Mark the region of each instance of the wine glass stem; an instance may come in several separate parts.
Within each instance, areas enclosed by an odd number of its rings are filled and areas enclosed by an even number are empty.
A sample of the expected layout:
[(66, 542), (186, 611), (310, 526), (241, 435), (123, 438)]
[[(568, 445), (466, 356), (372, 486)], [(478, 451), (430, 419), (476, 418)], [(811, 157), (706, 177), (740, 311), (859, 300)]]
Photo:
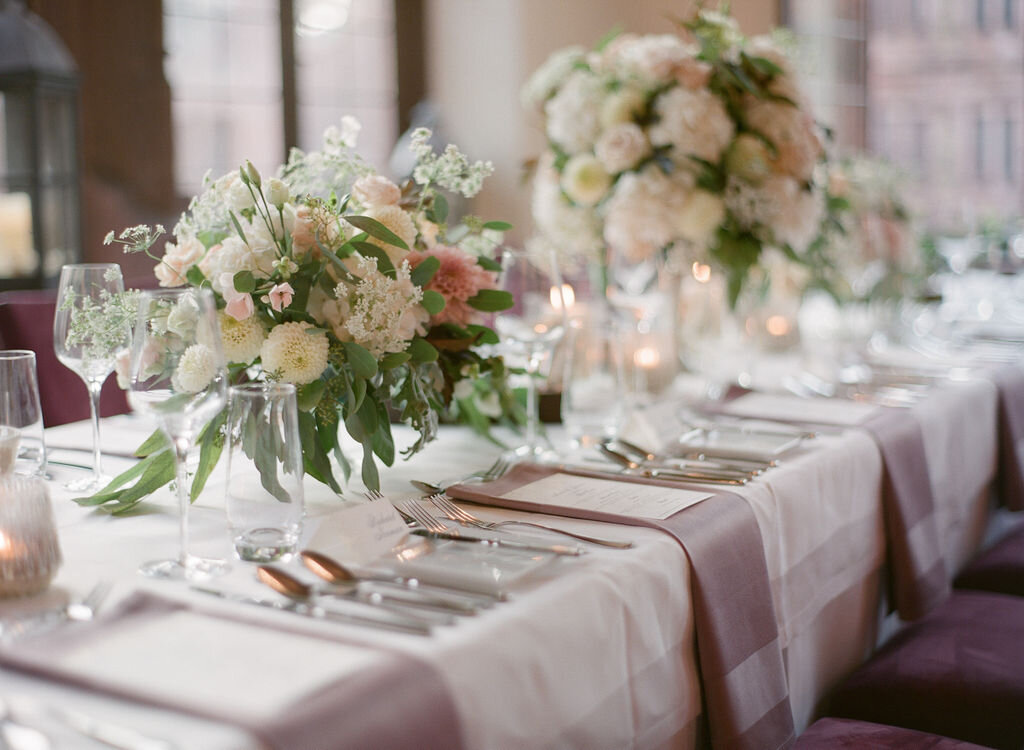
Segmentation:
[(527, 448), (531, 455), (536, 453), (538, 449), (538, 425), (539, 419), (538, 398), (536, 382), (540, 367), (540, 359), (538, 355), (530, 354), (527, 363), (526, 405), (527, 418), (525, 439)]
[(90, 379), (86, 384), (89, 392), (90, 400), (91, 420), (93, 444), (93, 475), (97, 480), (103, 476), (102, 467), (102, 457), (100, 445), (100, 427), (99, 423), (100, 413), (100, 403), (102, 383)]
[(176, 464), (176, 488), (179, 507), (179, 521), (180, 525), (179, 538), (179, 564), (184, 568), (188, 568), (189, 552), (189, 525), (188, 521), (190, 501), (187, 480), (187, 465), (189, 446), (187, 441), (174, 440)]

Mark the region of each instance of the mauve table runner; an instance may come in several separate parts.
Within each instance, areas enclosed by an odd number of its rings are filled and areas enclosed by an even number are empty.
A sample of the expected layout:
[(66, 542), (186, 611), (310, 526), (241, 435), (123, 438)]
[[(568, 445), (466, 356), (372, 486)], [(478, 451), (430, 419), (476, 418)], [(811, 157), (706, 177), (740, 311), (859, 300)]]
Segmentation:
[[(711, 746), (728, 750), (768, 750), (789, 747), (796, 739), (775, 614), (761, 537), (755, 517), (745, 500), (730, 493), (718, 493), (663, 520), (623, 516), (502, 498), (510, 491), (558, 472), (607, 479), (607, 475), (520, 463), (499, 480), (482, 485), (458, 485), (447, 490), (455, 498), (519, 510), (656, 528), (670, 534), (681, 544), (690, 560), (693, 578), (694, 610), (698, 658)], [(679, 488), (678, 483), (624, 476), (616, 480)]]
[[(0, 664), (43, 678), (236, 726), (249, 732), (275, 750), (321, 750), (325, 747), (457, 750), (463, 746), (459, 722), (452, 698), (439, 673), (425, 662), (396, 652), (382, 652), (378, 663), (325, 684), (283, 709), (255, 718), (213, 706), (198, 708), (193, 702), (172, 700), (156, 691), (149, 694), (125, 687), (99, 673), (89, 676), (61, 667), (60, 656), (102, 637), (107, 628), (112, 632), (147, 618), (164, 618), (177, 612), (192, 611), (243, 624), (254, 624), (245, 615), (216, 613), (143, 592), (135, 592), (107, 616), (93, 622), (75, 626), (73, 630), (62, 629), (0, 651)], [(257, 626), (343, 645), (346, 641), (310, 631), (262, 622)], [(248, 685), (246, 689), (258, 691), (259, 685)]]
[(1000, 502), (1012, 511), (1024, 510), (1024, 365), (1014, 364), (987, 371), (985, 375), (996, 387), (998, 395), (998, 421), (999, 439), (997, 480)]

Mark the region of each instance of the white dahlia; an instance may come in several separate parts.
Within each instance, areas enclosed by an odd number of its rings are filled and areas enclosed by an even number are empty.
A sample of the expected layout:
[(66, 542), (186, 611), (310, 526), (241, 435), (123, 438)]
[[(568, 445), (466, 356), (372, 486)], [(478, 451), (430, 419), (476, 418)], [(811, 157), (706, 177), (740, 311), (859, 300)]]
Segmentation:
[(212, 349), (208, 345), (196, 343), (190, 346), (184, 351), (179, 359), (177, 367), (172, 377), (172, 386), (177, 393), (197, 393), (207, 387), (217, 372), (217, 359)]
[(251, 316), (242, 320), (238, 320), (222, 311), (218, 315), (222, 344), (225, 357), (229, 362), (247, 364), (251, 363), (259, 354), (266, 335), (263, 327), (256, 316)]
[(260, 354), (264, 371), (282, 381), (299, 385), (307, 384), (317, 379), (327, 366), (328, 350), (329, 346), (326, 335), (319, 332), (306, 333), (315, 327), (307, 323), (290, 322), (278, 325), (272, 329), (261, 347)]

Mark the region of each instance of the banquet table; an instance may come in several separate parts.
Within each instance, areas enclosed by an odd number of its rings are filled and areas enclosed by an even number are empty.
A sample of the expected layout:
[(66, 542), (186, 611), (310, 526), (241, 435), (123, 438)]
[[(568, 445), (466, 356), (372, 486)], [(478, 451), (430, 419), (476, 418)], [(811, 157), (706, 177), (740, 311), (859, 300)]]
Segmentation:
[[(187, 630), (156, 659), (135, 636), (101, 628), (74, 661), (78, 670), (100, 669), (120, 684), (134, 686), (141, 700), (130, 700), (4, 667), (0, 697), (20, 715), (41, 720), (53, 737), (75, 741), (70, 731), (46, 721), (46, 706), (61, 705), (181, 747), (246, 748), (265, 746), (266, 738), (235, 717), (251, 712), (286, 712), (330, 681), (370, 672), (399, 657), (427, 666), (451, 698), (463, 747), (692, 748), (707, 742), (695, 633), (691, 564), (682, 546), (657, 529), (559, 517), (545, 520), (583, 533), (635, 542), (627, 551), (587, 545), (581, 557), (556, 560), (513, 587), (508, 601), (424, 638), (316, 621), (205, 597), (181, 583), (143, 579), (135, 571), (144, 560), (176, 552), (178, 515), (168, 490), (157, 492), (134, 517), (117, 518), (75, 505), (61, 485), (81, 471), (56, 462), (84, 463), (89, 425), (78, 423), (49, 429), (51, 493), (65, 562), (47, 594), (26, 600), (0, 600), (0, 618), (83, 594), (100, 578), (116, 584), (97, 624), (131, 595), (143, 592), (231, 620), (236, 648), (224, 653), (204, 647), (202, 630)], [(823, 430), (753, 482), (735, 490), (753, 512), (761, 536), (795, 730), (811, 723), (827, 690), (864, 659), (892, 625), (882, 489), (884, 466), (877, 444), (864, 429)], [(979, 546), (993, 521), (992, 485), (997, 455), (997, 393), (989, 379), (974, 376), (939, 384), (904, 414), (920, 424), (934, 504), (937, 535), (950, 577)], [(382, 472), (382, 490), (391, 499), (414, 497), (409, 479), (436, 481), (487, 467), (501, 451), (464, 428), (444, 426), (438, 440), (420, 454)], [(216, 473), (191, 512), (193, 552), (230, 558), (222, 475)], [(363, 501), (356, 481), (340, 499), (307, 478), (305, 540), (335, 511)], [(110, 452), (128, 452), (148, 435), (150, 426), (129, 415), (103, 420), (103, 445)], [(647, 439), (674, 431), (673, 410), (662, 404), (639, 417), (633, 433)], [(253, 564), (233, 560), (231, 573), (217, 585), (247, 592), (257, 590)], [(536, 516), (519, 511), (475, 506), (473, 512), (490, 520)], [(109, 471), (128, 467), (131, 459), (109, 457)], [(302, 637), (303, 632), (323, 639), (325, 659), (314, 657), (318, 640)], [(343, 729), (323, 742), (344, 744)], [(398, 444), (413, 438), (399, 428)], [(424, 746), (429, 746), (430, 727), (423, 727)]]

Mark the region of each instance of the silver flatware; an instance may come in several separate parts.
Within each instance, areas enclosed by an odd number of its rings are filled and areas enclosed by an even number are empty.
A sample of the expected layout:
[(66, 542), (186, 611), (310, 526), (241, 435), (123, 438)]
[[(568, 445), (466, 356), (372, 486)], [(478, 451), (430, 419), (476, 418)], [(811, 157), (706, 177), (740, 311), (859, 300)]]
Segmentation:
[(456, 606), (460, 604), (471, 605), (474, 610), (491, 606), (503, 598), (496, 595), (483, 594), (453, 587), (433, 584), (425, 584), (416, 578), (356, 571), (343, 565), (329, 556), (310, 550), (303, 550), (299, 555), (308, 569), (326, 581), (337, 584), (348, 584), (361, 581), (369, 581), (385, 585), (399, 587), (428, 596), (440, 597)]
[(86, 622), (93, 618), (110, 592), (112, 584), (106, 581), (99, 581), (82, 599), (73, 600), (58, 608), (20, 618), (4, 626), (0, 634), (5, 639), (14, 639), (25, 635), (34, 634), (57, 627), (68, 622)]
[(402, 513), (414, 519), (423, 528), (415, 528), (411, 532), (433, 539), (439, 539), (532, 552), (552, 553), (561, 556), (578, 556), (583, 554), (584, 550), (578, 547), (538, 544), (467, 534), (457, 529), (450, 528), (431, 516), (418, 502), (411, 501), (394, 506)]
[(319, 604), (321, 597), (333, 597), (355, 601), (378, 609), (403, 620), (406, 624), (421, 623), (428, 626), (436, 624), (447, 625), (454, 623), (453, 613), (449, 610), (443, 613), (433, 614), (419, 611), (413, 612), (406, 608), (405, 603), (382, 593), (361, 589), (355, 585), (343, 586), (335, 586), (329, 589), (320, 588), (305, 583), (281, 568), (262, 564), (257, 570), (258, 579), (279, 593), (299, 602), (307, 604)]
[(637, 458), (641, 463), (663, 468), (679, 468), (687, 470), (705, 471), (730, 476), (752, 478), (762, 473), (768, 467), (762, 464), (744, 465), (738, 462), (729, 462), (723, 459), (716, 460), (708, 459), (701, 460), (661, 455), (652, 452), (622, 438), (617, 438), (612, 441), (604, 441), (610, 447), (614, 446), (626, 450), (620, 452)]
[(748, 478), (728, 475), (707, 470), (679, 470), (646, 466), (602, 444), (598, 444), (597, 448), (603, 454), (623, 467), (620, 473), (637, 475), (645, 477), (684, 481), (695, 483), (718, 484), (741, 486), (747, 484)]
[(287, 612), (304, 617), (336, 622), (344, 624), (383, 629), (417, 635), (430, 635), (431, 629), (429, 625), (420, 621), (405, 623), (392, 616), (386, 610), (361, 612), (342, 612), (298, 601), (284, 601), (267, 599), (205, 587), (194, 584), (189, 588), (193, 591), (236, 603), (246, 604), (279, 611)]
[(507, 520), (495, 522), (480, 519), (454, 503), (442, 493), (436, 493), (428, 498), (440, 511), (450, 519), (466, 525), (488, 530), (495, 530), (510, 525), (515, 525), (541, 529), (560, 534), (586, 542), (608, 547), (620, 549), (627, 549), (633, 547), (633, 543), (629, 541), (610, 540), (586, 535), (560, 528), (534, 522), (517, 520)]
[(449, 487), (460, 484), (474, 484), (485, 483), (496, 480), (509, 471), (514, 464), (508, 458), (501, 456), (491, 466), (484, 470), (457, 477), (444, 479), (434, 483), (417, 480), (412, 480), (411, 484), (417, 488), (429, 494), (445, 491)]

